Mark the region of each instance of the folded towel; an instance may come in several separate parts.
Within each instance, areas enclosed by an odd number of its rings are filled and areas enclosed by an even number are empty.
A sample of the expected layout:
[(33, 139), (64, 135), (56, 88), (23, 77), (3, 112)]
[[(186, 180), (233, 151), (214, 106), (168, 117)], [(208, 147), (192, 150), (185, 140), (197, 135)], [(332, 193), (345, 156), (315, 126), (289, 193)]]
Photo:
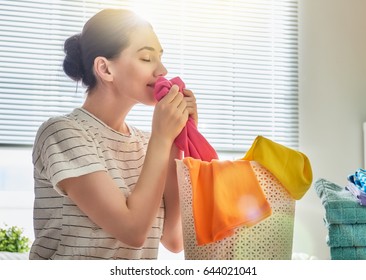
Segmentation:
[(314, 183), (314, 187), (325, 209), (325, 215), (324, 219), (326, 224), (347, 224), (366, 223), (366, 207), (360, 205), (352, 194), (344, 188), (337, 185), (325, 179), (319, 179)]
[[(178, 136), (176, 137), (175, 142), (176, 146), (181, 150), (184, 151), (184, 156), (199, 159), (206, 161), (210, 161), (213, 159), (218, 159), (217, 153), (214, 149), (208, 142), (203, 135), (199, 132), (193, 119), (190, 116), (186, 125)], [(184, 82), (178, 77), (173, 78), (169, 81), (163, 77), (159, 77), (155, 84), (154, 91), (154, 96), (158, 101), (166, 95), (170, 91), (171, 86), (175, 84), (179, 86), (179, 90), (182, 92), (185, 87)]]
[(192, 186), (192, 200), (193, 214), (197, 243), (199, 245), (208, 244), (220, 240), (233, 234), (235, 228), (244, 225), (251, 226), (271, 215), (272, 211), (269, 204), (259, 183), (249, 161), (240, 160), (234, 161), (222, 161), (214, 160), (210, 162), (206, 162), (189, 157), (183, 159), (184, 164), (188, 167)]
[(331, 259), (334, 260), (366, 260), (366, 247), (331, 247), (330, 249)]
[(272, 173), (281, 183), (294, 199), (301, 199), (310, 187), (312, 182), (312, 171), (310, 163), (307, 157), (302, 153), (272, 141), (262, 136), (258, 136), (255, 140), (243, 159), (246, 160), (252, 160), (258, 162)]
[(328, 230), (328, 234), (326, 240), (328, 247), (351, 247), (353, 246), (360, 247), (366, 246), (366, 224), (331, 224), (327, 226)]

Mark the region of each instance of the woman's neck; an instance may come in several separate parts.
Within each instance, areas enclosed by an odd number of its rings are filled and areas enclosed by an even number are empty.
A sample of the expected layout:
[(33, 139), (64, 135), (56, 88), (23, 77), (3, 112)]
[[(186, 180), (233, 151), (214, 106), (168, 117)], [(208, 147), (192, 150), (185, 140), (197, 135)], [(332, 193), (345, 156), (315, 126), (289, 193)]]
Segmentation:
[(128, 127), (125, 122), (125, 118), (133, 106), (135, 104), (126, 104), (126, 102), (122, 102), (116, 98), (114, 94), (108, 93), (104, 93), (96, 91), (88, 93), (87, 97), (83, 104), (82, 108), (86, 110), (95, 116), (102, 121), (107, 125), (116, 131), (126, 134), (130, 134)]

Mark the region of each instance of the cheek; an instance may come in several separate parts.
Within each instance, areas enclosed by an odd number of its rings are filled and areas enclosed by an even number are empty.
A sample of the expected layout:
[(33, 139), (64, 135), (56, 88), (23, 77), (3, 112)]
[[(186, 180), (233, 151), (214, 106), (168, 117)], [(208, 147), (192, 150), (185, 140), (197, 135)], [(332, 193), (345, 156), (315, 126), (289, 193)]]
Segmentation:
[(147, 67), (138, 63), (126, 63), (119, 66), (117, 80), (118, 78), (118, 87), (121, 92), (128, 95), (142, 103), (148, 105), (155, 105), (156, 101), (153, 92), (153, 88), (147, 85), (152, 82), (152, 74), (151, 70)]
[(148, 75), (146, 72), (146, 70), (140, 67), (136, 67), (136, 65), (132, 65), (134, 66), (129, 67), (126, 72), (127, 72), (125, 76), (126, 77), (126, 81), (134, 84), (137, 85), (145, 86), (148, 82)]

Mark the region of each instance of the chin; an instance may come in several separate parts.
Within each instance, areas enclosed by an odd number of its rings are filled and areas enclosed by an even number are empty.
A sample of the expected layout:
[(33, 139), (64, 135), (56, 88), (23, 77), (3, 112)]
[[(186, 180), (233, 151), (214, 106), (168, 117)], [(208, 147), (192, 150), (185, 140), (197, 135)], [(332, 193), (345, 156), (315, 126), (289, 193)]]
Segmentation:
[(142, 103), (149, 106), (154, 106), (156, 105), (158, 101), (155, 99), (154, 94), (154, 88), (152, 87), (148, 87), (149, 89), (147, 93), (146, 94), (147, 98)]

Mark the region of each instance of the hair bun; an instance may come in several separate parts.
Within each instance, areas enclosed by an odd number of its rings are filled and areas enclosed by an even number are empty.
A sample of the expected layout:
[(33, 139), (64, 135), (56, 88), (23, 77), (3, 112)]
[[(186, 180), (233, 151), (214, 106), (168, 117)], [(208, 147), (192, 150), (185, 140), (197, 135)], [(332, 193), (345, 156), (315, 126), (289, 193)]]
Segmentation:
[(80, 44), (80, 40), (81, 34), (77, 34), (70, 37), (65, 41), (64, 46), (64, 50), (65, 56), (63, 64), (63, 68), (65, 73), (72, 79), (76, 81), (80, 81), (83, 77), (83, 71), (84, 73), (83, 67), (81, 49)]

